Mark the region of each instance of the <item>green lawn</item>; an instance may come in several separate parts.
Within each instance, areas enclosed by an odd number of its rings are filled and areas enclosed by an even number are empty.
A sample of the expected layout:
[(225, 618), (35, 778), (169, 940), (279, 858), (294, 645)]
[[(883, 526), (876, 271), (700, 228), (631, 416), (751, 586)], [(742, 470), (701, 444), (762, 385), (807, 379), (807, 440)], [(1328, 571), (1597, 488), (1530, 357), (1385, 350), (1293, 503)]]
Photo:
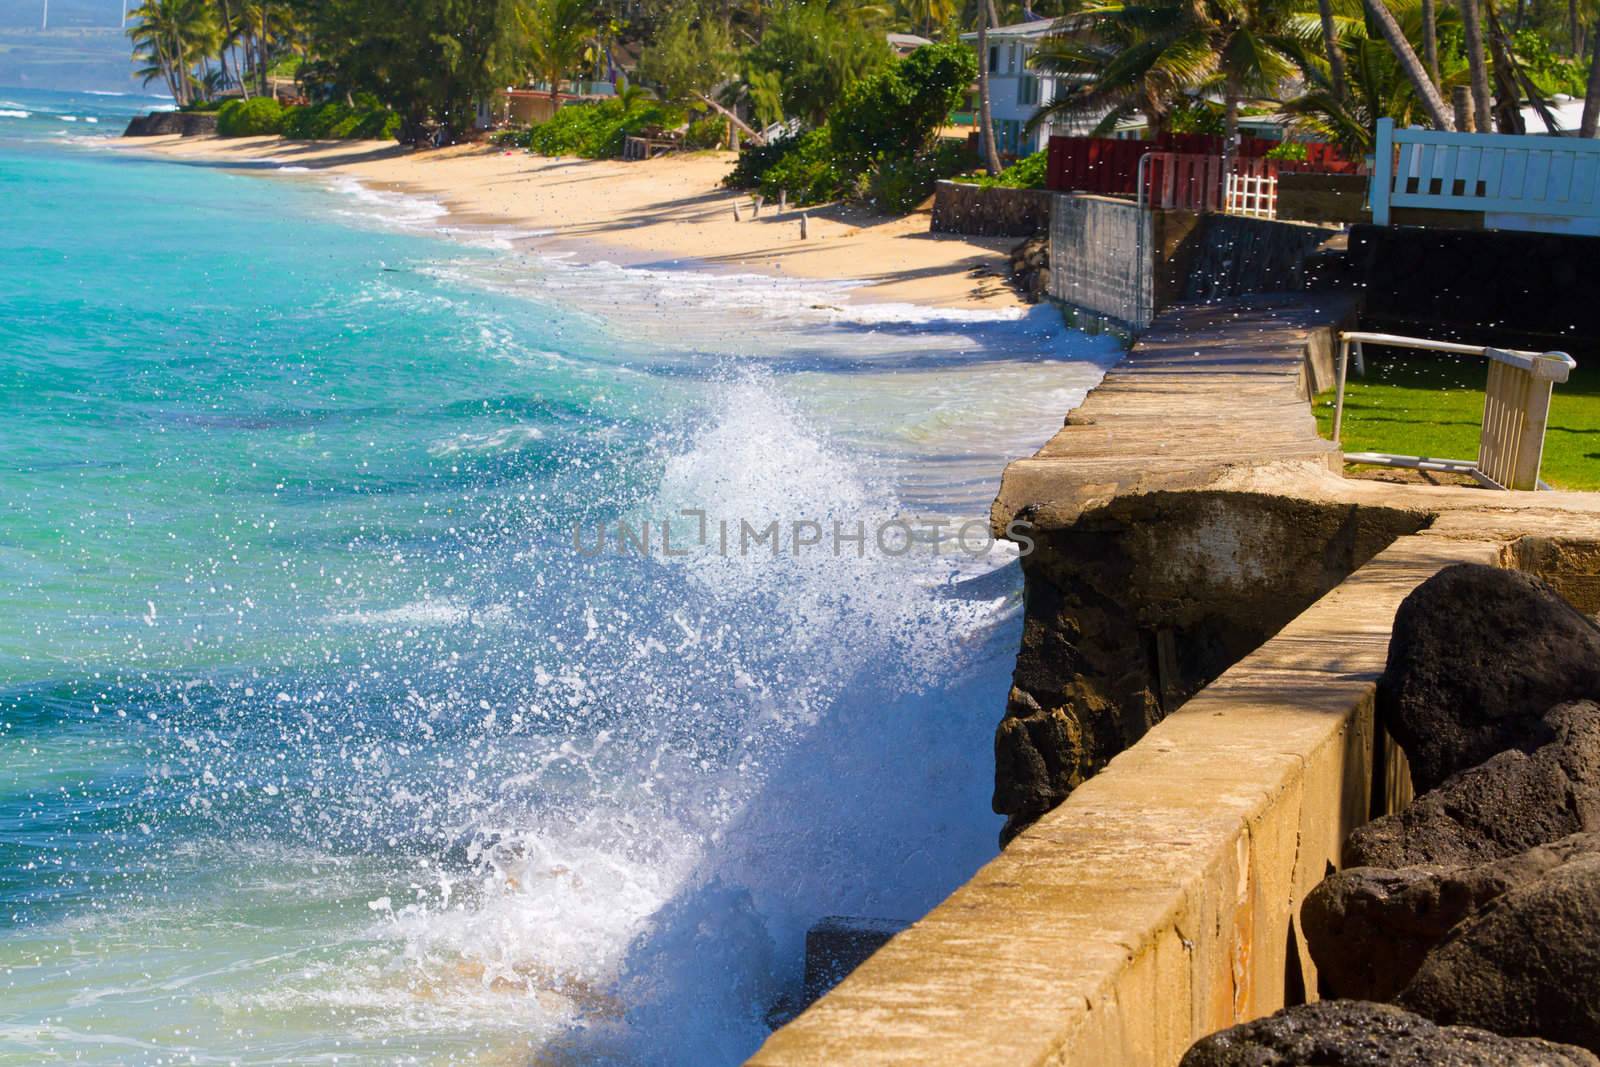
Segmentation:
[[(1368, 356), (1366, 379), (1351, 378), (1347, 388), (1343, 445), (1346, 451), (1376, 451), (1454, 459), (1476, 459), (1481, 425), (1486, 362), (1445, 356)], [(1600, 360), (1585, 366), (1583, 360), (1568, 382), (1556, 385), (1541, 472), (1544, 480), (1561, 489), (1600, 490)], [(1330, 390), (1317, 398), (1315, 409), (1321, 433), (1331, 436), (1335, 394)]]

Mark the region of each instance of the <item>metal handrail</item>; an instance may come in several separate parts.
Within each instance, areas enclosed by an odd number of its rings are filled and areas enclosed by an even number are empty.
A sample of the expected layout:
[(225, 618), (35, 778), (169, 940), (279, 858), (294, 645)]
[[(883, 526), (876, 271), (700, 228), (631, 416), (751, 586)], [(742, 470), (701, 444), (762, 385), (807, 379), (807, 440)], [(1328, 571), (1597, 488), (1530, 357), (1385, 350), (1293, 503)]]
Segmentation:
[[(1485, 358), (1524, 371), (1537, 380), (1552, 383), (1566, 382), (1578, 363), (1569, 354), (1560, 351), (1538, 352), (1471, 345), (1384, 333), (1360, 331), (1341, 331), (1337, 383), (1337, 394), (1332, 436), (1336, 446), (1342, 446), (1342, 428), (1348, 368), (1353, 352), (1358, 374), (1364, 374), (1363, 343)], [(1482, 472), (1473, 461), (1403, 456), (1385, 453), (1353, 453), (1348, 457), (1353, 461), (1468, 474), (1484, 485), (1494, 488), (1505, 488)]]

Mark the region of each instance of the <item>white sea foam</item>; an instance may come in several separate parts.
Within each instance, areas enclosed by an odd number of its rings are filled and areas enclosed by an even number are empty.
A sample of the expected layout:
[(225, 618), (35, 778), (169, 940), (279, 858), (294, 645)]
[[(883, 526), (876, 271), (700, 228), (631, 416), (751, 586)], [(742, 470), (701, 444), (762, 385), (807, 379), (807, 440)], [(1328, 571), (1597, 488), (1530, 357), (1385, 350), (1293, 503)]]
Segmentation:
[(0, 118), (8, 118), (25, 119), (30, 117), (31, 113), (25, 110), (6, 108), (8, 109), (0, 109)]
[[(759, 1041), (762, 1015), (796, 975), (803, 929), (821, 915), (838, 911), (915, 916), (993, 850), (994, 820), (984, 813), (988, 769), (970, 755), (987, 747), (993, 715), (960, 710), (1002, 702), (1017, 605), (1004, 595), (945, 596), (935, 589), (952, 571), (947, 561), (794, 550), (790, 535), (778, 554), (722, 555), (709, 544), (664, 562), (648, 582), (617, 581), (599, 596), (589, 575), (571, 595), (558, 592), (571, 556), (542, 559), (538, 592), (582, 619), (583, 641), (553, 653), (540, 631), (525, 653), (534, 716), (569, 707), (567, 727), (513, 750), (475, 749), (473, 781), (457, 781), (451, 808), (466, 818), (465, 867), (433, 865), (417, 876), (410, 898), (373, 895), (370, 936), (394, 940), (415, 1010), (455, 1019), (476, 1014), (514, 1018), (529, 1034), (575, 1024), (579, 1051), (656, 1064), (736, 1061)], [(686, 504), (759, 525), (802, 515), (828, 525), (895, 514), (882, 470), (836, 446), (761, 373), (710, 385), (714, 419), (674, 448), (640, 516), (671, 514)], [(575, 799), (575, 813), (527, 808), (528, 796)], [(427, 604), (426, 617), (461, 622), (464, 604)], [(357, 982), (347, 995), (370, 1011), (370, 986)], [(588, 720), (612, 707), (627, 711), (598, 730)], [(486, 707), (479, 714), (503, 724), (506, 710)]]
[(448, 456), (463, 453), (487, 453), (514, 450), (544, 437), (543, 430), (533, 426), (510, 426), (483, 433), (461, 433), (435, 443), (429, 447), (430, 454), (437, 456)]
[(336, 625), (357, 625), (412, 629), (470, 624), (483, 626), (503, 623), (510, 617), (510, 609), (501, 605), (478, 606), (454, 599), (426, 599), (392, 608), (371, 610), (355, 610), (333, 613), (327, 620)]
[(409, 229), (432, 225), (448, 213), (444, 205), (433, 199), (386, 190), (375, 189), (354, 178), (339, 176), (330, 181), (332, 187), (358, 205), (358, 211), (346, 213)]
[(57, 118), (62, 121), (71, 122), (77, 122), (79, 117), (71, 115), (58, 115)]

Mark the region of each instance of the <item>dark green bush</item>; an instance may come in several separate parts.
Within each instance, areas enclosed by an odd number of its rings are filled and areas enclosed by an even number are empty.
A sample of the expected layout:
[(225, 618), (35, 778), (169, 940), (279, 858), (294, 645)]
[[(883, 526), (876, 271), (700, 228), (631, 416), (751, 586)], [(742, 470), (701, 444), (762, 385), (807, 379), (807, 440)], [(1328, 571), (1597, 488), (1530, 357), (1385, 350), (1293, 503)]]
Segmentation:
[(491, 134), (490, 140), (492, 144), (498, 147), (515, 148), (528, 148), (533, 131), (532, 127), (513, 127), (496, 131)]
[(882, 158), (870, 172), (866, 183), (865, 197), (874, 209), (885, 213), (898, 214), (912, 211), (932, 194), (937, 181), (960, 173), (972, 165), (972, 154), (964, 143), (947, 140), (938, 143), (933, 149), (913, 155), (889, 155)]
[(987, 187), (1044, 188), (1047, 180), (1048, 151), (1042, 150), (1023, 158), (993, 176), (980, 172), (962, 177), (963, 181)]
[(743, 143), (734, 167), (723, 181), (725, 187), (736, 189), (751, 189), (759, 186), (763, 174), (782, 159), (787, 153), (795, 148), (800, 138), (792, 137), (773, 141), (764, 145), (748, 141)]
[(858, 175), (841, 169), (832, 150), (829, 129), (825, 126), (782, 142), (788, 149), (760, 175), (758, 187), (766, 198), (776, 200), (785, 190), (790, 201), (799, 204), (812, 204), (838, 199), (852, 191)]
[(287, 109), (284, 113), (281, 132), (287, 137), (295, 139), (396, 139), (400, 126), (400, 118), (396, 113), (381, 107), (351, 107), (335, 101), (317, 105)]
[(971, 154), (958, 142), (939, 141), (936, 133), (976, 76), (976, 60), (971, 50), (953, 43), (919, 48), (912, 55), (855, 83), (847, 90), (827, 123), (805, 134), (768, 145), (746, 147), (724, 185), (734, 188), (759, 188), (769, 199), (786, 189), (790, 200), (801, 205), (851, 196), (865, 198), (880, 211), (909, 211), (930, 194), (935, 181), (972, 166)]
[(550, 156), (575, 155), (586, 158), (616, 158), (621, 156), (625, 138), (651, 128), (672, 129), (682, 124), (683, 112), (654, 101), (634, 101), (607, 100), (594, 103), (574, 103), (561, 108), (546, 122), (533, 127), (528, 140), (528, 147), (538, 154)]
[(223, 104), (218, 113), (218, 135), (225, 137), (258, 136), (282, 133), (285, 112), (276, 99), (269, 97), (257, 97), (249, 100), (233, 99)]
[(978, 73), (973, 50), (956, 42), (921, 47), (901, 61), (849, 87), (829, 119), (833, 148), (842, 164), (853, 169), (864, 169), (881, 156), (912, 157), (927, 150), (951, 110), (959, 104)]
[(684, 138), (685, 147), (692, 150), (716, 148), (721, 145), (726, 135), (728, 121), (720, 115), (711, 115), (690, 123)]

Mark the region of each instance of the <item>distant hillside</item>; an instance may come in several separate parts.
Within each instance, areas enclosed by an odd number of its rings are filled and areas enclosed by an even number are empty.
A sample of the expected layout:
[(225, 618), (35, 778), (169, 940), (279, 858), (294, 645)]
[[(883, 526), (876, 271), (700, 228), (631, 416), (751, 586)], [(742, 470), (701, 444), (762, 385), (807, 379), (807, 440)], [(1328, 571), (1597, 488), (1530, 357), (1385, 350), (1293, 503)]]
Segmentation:
[(132, 78), (128, 39), (116, 28), (97, 29), (81, 28), (53, 29), (47, 32), (0, 27), (0, 85), (63, 90), (139, 91), (139, 84)]
[(44, 0), (0, 0), (0, 85), (69, 90), (136, 91), (140, 88), (132, 78), (128, 41), (121, 30), (122, 0), (49, 0), (49, 31), (41, 31)]

